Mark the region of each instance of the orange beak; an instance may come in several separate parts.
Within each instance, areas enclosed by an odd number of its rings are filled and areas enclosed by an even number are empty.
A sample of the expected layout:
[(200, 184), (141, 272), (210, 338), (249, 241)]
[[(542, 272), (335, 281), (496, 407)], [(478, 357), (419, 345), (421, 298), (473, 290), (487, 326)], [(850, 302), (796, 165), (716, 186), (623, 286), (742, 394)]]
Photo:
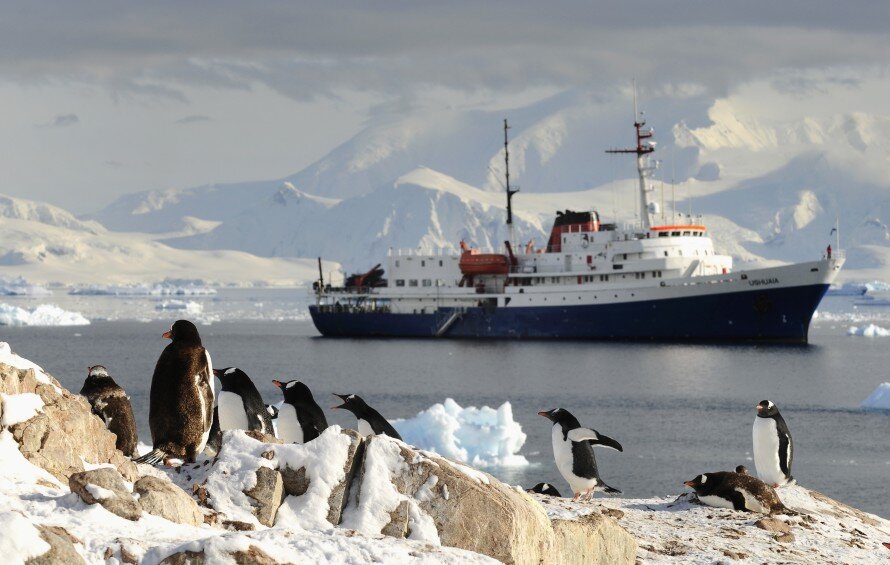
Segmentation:
[(756, 409), (758, 413), (762, 412), (763, 408), (761, 405), (757, 405)]
[(694, 482), (693, 480), (689, 480), (689, 481), (684, 482), (684, 485), (693, 488), (695, 488)]
[(545, 411), (540, 411), (537, 413), (539, 416), (548, 417), (548, 413)]
[(283, 387), (283, 383), (277, 380), (274, 380), (273, 378), (272, 382), (276, 387), (281, 388)]
[(172, 339), (172, 330), (168, 330), (162, 334), (162, 337), (168, 339)]

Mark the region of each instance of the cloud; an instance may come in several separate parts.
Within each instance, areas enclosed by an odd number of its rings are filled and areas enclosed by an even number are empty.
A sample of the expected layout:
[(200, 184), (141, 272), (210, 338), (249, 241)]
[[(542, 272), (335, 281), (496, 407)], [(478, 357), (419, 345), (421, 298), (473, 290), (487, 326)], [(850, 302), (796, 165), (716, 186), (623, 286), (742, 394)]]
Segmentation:
[(183, 125), (188, 125), (196, 123), (212, 121), (213, 120), (209, 116), (201, 115), (189, 115), (175, 121), (176, 124)]
[(280, 1), (256, 4), (225, 0), (212, 3), (208, 0), (184, 4), (164, 1), (137, 4), (124, 11), (110, 11), (97, 2), (30, 5), (6, 15), (0, 22), (0, 78), (16, 80), (77, 79), (107, 84), (116, 91), (142, 97), (167, 97), (185, 102), (182, 87), (192, 85), (244, 89), (261, 82), (298, 101), (335, 96), (342, 89), (399, 95), (433, 86), (467, 91), (488, 90), (514, 91), (531, 87), (586, 88), (636, 77), (643, 83), (695, 83), (718, 93), (736, 83), (790, 69), (860, 65), (887, 66), (890, 2), (866, 1), (851, 6), (829, 0), (754, 0), (742, 3), (691, 3), (669, 0), (652, 0), (630, 3), (557, 0), (542, 11), (539, 0), (454, 1), (443, 4), (406, 3), (401, 1), (343, 4)]
[(75, 114), (64, 114), (55, 116), (49, 123), (39, 125), (38, 127), (61, 128), (72, 126), (80, 123), (79, 117)]

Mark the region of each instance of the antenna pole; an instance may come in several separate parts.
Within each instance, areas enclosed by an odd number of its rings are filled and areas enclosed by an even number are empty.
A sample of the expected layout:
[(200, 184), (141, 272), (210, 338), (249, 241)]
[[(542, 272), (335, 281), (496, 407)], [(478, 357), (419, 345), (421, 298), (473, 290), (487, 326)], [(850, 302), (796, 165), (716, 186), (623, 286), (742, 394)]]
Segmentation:
[(509, 146), (508, 131), (510, 127), (506, 118), (504, 120), (504, 139), (505, 161), (505, 186), (507, 201), (507, 217), (506, 222), (508, 229), (509, 240), (512, 246), (514, 242), (514, 233), (512, 209), (512, 198), (515, 193), (519, 192), (519, 187), (511, 188), (510, 182), (509, 163)]
[(641, 129), (647, 124), (641, 115), (637, 111), (635, 79), (633, 85), (634, 117), (634, 125), (636, 136), (636, 146), (632, 148), (607, 150), (606, 153), (616, 153), (635, 154), (636, 158), (639, 183), (638, 205), (640, 213), (640, 226), (642, 231), (647, 232), (651, 229), (651, 221), (646, 193), (648, 189), (646, 182), (652, 171), (646, 156), (654, 151), (654, 143), (645, 141), (653, 136), (653, 131), (649, 129)]

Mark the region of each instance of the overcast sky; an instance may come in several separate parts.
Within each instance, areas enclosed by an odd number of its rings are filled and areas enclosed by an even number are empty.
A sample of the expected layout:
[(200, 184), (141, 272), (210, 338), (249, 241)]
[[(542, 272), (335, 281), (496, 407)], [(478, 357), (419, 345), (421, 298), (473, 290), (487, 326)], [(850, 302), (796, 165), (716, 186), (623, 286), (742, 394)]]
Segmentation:
[(79, 212), (95, 210), (123, 192), (280, 177), (296, 172), (357, 132), (372, 113), (386, 111), (404, 100), (476, 104), (483, 100), (516, 101), (570, 88), (600, 89), (636, 78), (642, 85), (692, 84), (716, 98), (753, 79), (810, 69), (886, 69), (890, 58), (890, 2), (774, 1), (719, 2), (709, 1), (598, 2), (452, 1), (446, 2), (260, 2), (5, 2), (0, 28), (0, 192), (56, 203)]

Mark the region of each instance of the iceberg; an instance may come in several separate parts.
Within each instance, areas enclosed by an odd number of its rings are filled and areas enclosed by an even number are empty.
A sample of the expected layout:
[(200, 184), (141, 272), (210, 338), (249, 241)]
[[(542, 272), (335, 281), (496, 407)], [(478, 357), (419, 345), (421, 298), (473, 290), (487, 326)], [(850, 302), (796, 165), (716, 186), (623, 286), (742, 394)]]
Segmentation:
[(886, 410), (890, 411), (890, 382), (881, 383), (862, 403), (861, 408), (868, 410)]
[(866, 326), (852, 326), (848, 328), (847, 335), (853, 336), (874, 337), (886, 337), (890, 336), (890, 330), (874, 324), (869, 324)]
[(216, 289), (206, 286), (201, 280), (174, 280), (168, 279), (159, 283), (153, 284), (100, 285), (90, 285), (73, 289), (68, 292), (72, 295), (107, 296), (208, 296), (217, 294)]
[(0, 296), (51, 296), (52, 292), (44, 287), (30, 283), (22, 277), (18, 277), (12, 279), (0, 278)]
[(513, 419), (511, 403), (505, 402), (497, 409), (486, 406), (478, 407), (462, 407), (450, 397), (442, 403), (438, 403), (422, 411), (412, 418), (392, 421), (393, 425), (407, 443), (457, 461), (480, 467), (513, 467), (526, 466), (530, 463), (519, 452), (527, 437), (522, 431), (521, 425)]
[(202, 314), (203, 308), (200, 303), (194, 301), (172, 300), (160, 302), (154, 306), (157, 311), (170, 311), (183, 312), (189, 314)]
[(31, 309), (22, 308), (4, 303), (0, 303), (0, 326), (74, 326), (89, 325), (90, 321), (78, 312), (72, 312), (64, 310), (55, 305), (49, 304), (43, 304)]

